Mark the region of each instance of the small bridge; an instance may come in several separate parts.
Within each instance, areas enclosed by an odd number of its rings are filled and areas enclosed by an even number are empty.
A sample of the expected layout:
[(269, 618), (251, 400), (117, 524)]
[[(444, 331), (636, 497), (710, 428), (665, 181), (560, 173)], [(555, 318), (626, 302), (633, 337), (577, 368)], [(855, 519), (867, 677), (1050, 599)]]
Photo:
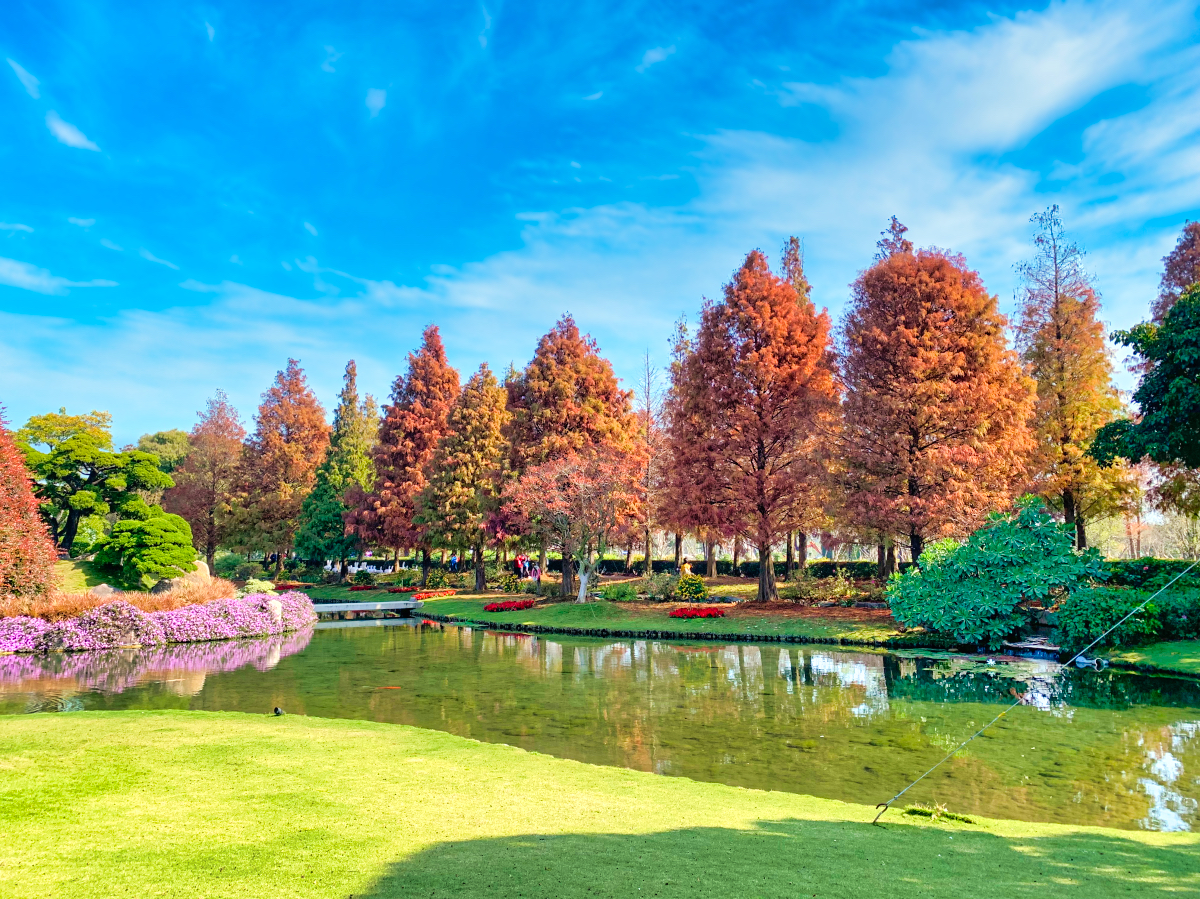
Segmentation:
[(408, 600), (394, 600), (396, 601), (329, 603), (314, 603), (313, 607), (319, 618), (400, 617), (411, 617), (413, 611), (425, 605), (422, 601)]

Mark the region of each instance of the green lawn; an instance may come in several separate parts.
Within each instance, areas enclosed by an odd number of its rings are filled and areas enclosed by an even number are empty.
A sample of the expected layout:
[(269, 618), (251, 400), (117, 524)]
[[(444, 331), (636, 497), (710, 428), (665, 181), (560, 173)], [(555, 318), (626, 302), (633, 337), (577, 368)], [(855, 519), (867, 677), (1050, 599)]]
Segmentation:
[(518, 599), (522, 596), (493, 596), (482, 598), (466, 595), (425, 600), (424, 612), (473, 620), (519, 625), (634, 631), (659, 630), (688, 633), (788, 635), (868, 641), (883, 640), (901, 636), (895, 625), (821, 618), (816, 611), (812, 617), (788, 618), (765, 615), (727, 617), (715, 619), (673, 619), (667, 616), (677, 604), (667, 602), (652, 610), (630, 608), (628, 604), (598, 600), (584, 604), (558, 603), (518, 612), (497, 613), (483, 611), (484, 604), (501, 599)]
[(55, 563), (55, 574), (56, 580), (63, 593), (85, 593), (91, 588), (103, 583), (114, 584), (114, 576), (110, 574), (103, 574), (94, 567), (91, 562), (80, 560), (61, 560)]
[(1172, 641), (1152, 644), (1108, 653), (1107, 657), (1111, 660), (1200, 675), (1200, 641)]
[(1013, 822), (933, 823), (892, 811), (884, 828), (870, 826), (873, 808), (802, 796), (748, 790), (575, 762), (402, 726), (354, 721), (191, 712), (85, 712), (0, 718), (0, 895), (13, 898), (54, 896), (279, 897), (667, 897), (1078, 897), (1194, 895), (1200, 891), (1200, 837)]

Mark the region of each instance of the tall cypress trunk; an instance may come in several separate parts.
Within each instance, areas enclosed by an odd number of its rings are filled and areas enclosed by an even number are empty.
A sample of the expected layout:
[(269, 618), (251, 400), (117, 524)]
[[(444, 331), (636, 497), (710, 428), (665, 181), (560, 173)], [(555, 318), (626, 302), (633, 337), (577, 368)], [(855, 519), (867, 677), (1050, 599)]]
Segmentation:
[(885, 566), (885, 578), (889, 578), (896, 570), (896, 556), (894, 543), (889, 539), (887, 542), (887, 550)]
[(677, 532), (675, 535), (674, 560), (675, 569), (681, 571), (682, 561), (682, 555), (683, 535)]
[(1075, 521), (1076, 543), (1076, 548), (1080, 550), (1086, 549), (1088, 545), (1084, 518), (1077, 514)]
[(421, 587), (426, 586), (431, 568), (431, 550), (427, 547), (422, 547), (422, 561), (421, 559), (422, 568)]
[(539, 569), (544, 576), (547, 572), (548, 560), (548, 551), (546, 542), (543, 539), (539, 549)]
[(733, 545), (732, 566), (732, 572), (734, 576), (741, 576), (739, 561), (742, 547), (741, 538), (735, 536)]
[(633, 541), (631, 538), (627, 546), (627, 550), (624, 565), (624, 571), (628, 572), (630, 568), (634, 545)]
[(710, 578), (716, 577), (717, 573), (717, 568), (715, 555), (716, 541), (711, 538), (706, 538), (705, 542), (706, 556), (706, 576)]
[(795, 532), (789, 531), (787, 537), (785, 571), (785, 580), (791, 580), (794, 574), (795, 562), (795, 551), (794, 542)]
[(562, 567), (561, 596), (567, 597), (572, 596), (574, 583), (574, 572), (573, 563), (570, 555), (564, 552), (562, 555)]
[(807, 575), (808, 541), (806, 532), (800, 530), (797, 534), (798, 566), (799, 570), (802, 575)]
[(877, 545), (877, 577), (881, 582), (888, 577), (886, 569), (887, 562), (886, 555), (887, 548), (883, 542)]
[(645, 549), (645, 565), (644, 576), (649, 577), (653, 572), (652, 563), (653, 545), (651, 529), (647, 524), (644, 535)]
[(924, 545), (923, 535), (915, 533), (910, 533), (910, 551), (914, 565), (916, 565), (924, 549)]
[(757, 600), (763, 602), (775, 601), (779, 599), (774, 573), (770, 543), (758, 546), (759, 562), (759, 578)]
[(486, 589), (486, 574), (482, 539), (478, 539), (473, 549), (475, 576), (475, 592), (484, 592)]
[(1063, 504), (1064, 520), (1066, 524), (1074, 526), (1077, 521), (1077, 509), (1075, 497), (1073, 491), (1068, 488), (1063, 490), (1061, 494), (1061, 499)]

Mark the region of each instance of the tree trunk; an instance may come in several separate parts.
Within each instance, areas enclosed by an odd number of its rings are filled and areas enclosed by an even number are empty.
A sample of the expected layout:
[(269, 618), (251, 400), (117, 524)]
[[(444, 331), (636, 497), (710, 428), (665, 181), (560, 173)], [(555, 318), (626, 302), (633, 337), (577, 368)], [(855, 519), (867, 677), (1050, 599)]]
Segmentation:
[(70, 553), (77, 533), (81, 516), (81, 510), (72, 508), (68, 512), (68, 516), (61, 540), (60, 547)]
[(775, 601), (779, 598), (774, 574), (771, 548), (770, 543), (758, 546), (759, 561), (759, 578), (757, 599), (761, 602)]
[(676, 570), (681, 570), (682, 562), (682, 555), (683, 535), (677, 532), (675, 535), (674, 560), (674, 565)]
[(887, 542), (887, 551), (885, 567), (885, 577), (890, 578), (891, 575), (895, 573), (897, 569), (895, 549), (894, 543), (889, 539)]
[(653, 544), (651, 529), (648, 525), (645, 530), (644, 538), (645, 546), (645, 565), (644, 576), (649, 577), (653, 572), (652, 564)]
[(430, 572), (431, 566), (431, 550), (427, 547), (423, 547), (421, 551), (422, 555), (421, 563), (422, 567), (422, 573), (420, 586), (426, 586)]
[[(398, 547), (393, 548), (392, 572), (395, 573), (399, 571), (399, 567), (400, 551)], [(344, 561), (343, 563), (343, 578), (344, 576)]]
[(475, 576), (475, 592), (480, 593), (486, 591), (486, 574), (482, 539), (479, 539), (473, 549)]
[(592, 573), (599, 564), (600, 560), (592, 561), (588, 559), (580, 561), (579, 570), (579, 585), (576, 600), (579, 603), (584, 603), (588, 600), (587, 593), (588, 586)]
[(910, 533), (910, 551), (913, 563), (917, 564), (924, 547), (924, 541), (922, 535), (915, 533)]
[(1080, 550), (1086, 549), (1088, 545), (1085, 527), (1085, 522), (1083, 518), (1077, 514), (1075, 521), (1076, 543), (1076, 548)]
[(548, 550), (544, 539), (540, 546), (539, 553), (539, 569), (544, 576), (547, 571), (548, 559)]
[(733, 545), (732, 572), (734, 576), (740, 577), (741, 575), (739, 562), (742, 546), (740, 537), (735, 537)]
[(571, 557), (567, 554), (563, 552), (562, 557), (562, 573), (561, 588), (560, 592), (563, 597), (568, 597), (573, 593), (574, 577), (574, 571)]
[(886, 580), (888, 576), (886, 568), (887, 564), (886, 556), (887, 548), (884, 543), (877, 544), (877, 578), (881, 581)]
[(797, 532), (798, 567), (801, 574), (807, 576), (808, 540), (807, 535), (804, 531)]
[(791, 580), (793, 576), (795, 567), (794, 544), (794, 532), (789, 531), (787, 537), (785, 571), (785, 580)]
[(628, 572), (630, 568), (634, 545), (632, 538), (627, 545), (627, 550), (624, 565), (624, 571)]
[(706, 558), (706, 577), (713, 578), (717, 576), (717, 568), (715, 555), (716, 541), (710, 538), (705, 540)]
[(1068, 489), (1064, 489), (1061, 494), (1061, 499), (1063, 504), (1064, 518), (1065, 523), (1072, 526), (1076, 526), (1077, 511), (1075, 498), (1072, 490)]

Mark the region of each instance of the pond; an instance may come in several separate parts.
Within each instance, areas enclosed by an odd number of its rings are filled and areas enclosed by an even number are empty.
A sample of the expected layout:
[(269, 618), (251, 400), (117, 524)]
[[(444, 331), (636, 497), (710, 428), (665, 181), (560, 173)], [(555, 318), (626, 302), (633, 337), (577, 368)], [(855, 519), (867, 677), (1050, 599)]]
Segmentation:
[(867, 652), (798, 645), (549, 638), (422, 623), (351, 622), (271, 639), (44, 657), (0, 656), (0, 713), (102, 709), (195, 709), (268, 713), (277, 705), (290, 714), (366, 719), (419, 726), (578, 760), (753, 788), (788, 791), (868, 804), (886, 800), (1020, 695), (1026, 701), (906, 796), (902, 803), (941, 803), (958, 813), (1157, 830), (1190, 830), (1200, 826), (1200, 683), (1187, 679), (1065, 669), (1051, 663), (908, 653)]

